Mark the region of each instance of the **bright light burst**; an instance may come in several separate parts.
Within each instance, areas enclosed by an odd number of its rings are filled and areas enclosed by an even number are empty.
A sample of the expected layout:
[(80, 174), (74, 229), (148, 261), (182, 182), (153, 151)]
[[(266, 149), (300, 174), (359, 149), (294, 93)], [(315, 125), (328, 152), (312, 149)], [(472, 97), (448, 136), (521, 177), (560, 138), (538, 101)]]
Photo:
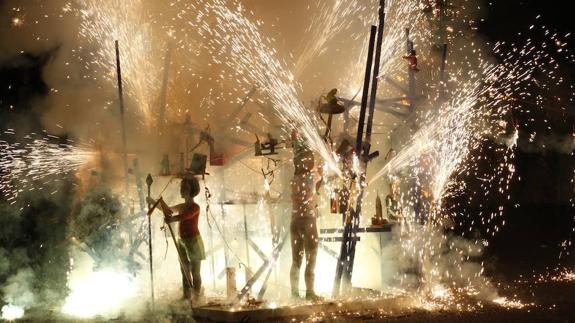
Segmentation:
[(23, 317), (24, 313), (24, 309), (21, 307), (10, 304), (8, 304), (3, 306), (1, 310), (2, 314), (2, 319), (10, 321), (19, 319)]
[(10, 143), (0, 140), (0, 191), (6, 196), (6, 200), (13, 204), (16, 203), (17, 197), (25, 191), (42, 190), (44, 185), (59, 181), (62, 176), (75, 171), (93, 161), (97, 154), (94, 150), (86, 146), (78, 145), (71, 140), (59, 145), (53, 142), (59, 138), (52, 136), (37, 136), (33, 134), (25, 137), (28, 142), (21, 142)]
[(71, 292), (66, 299), (65, 304), (62, 309), (63, 313), (74, 316), (84, 318), (88, 318), (109, 313), (119, 309), (123, 306), (123, 302), (136, 294), (136, 284), (130, 279), (129, 275), (110, 271), (98, 271), (89, 273), (86, 277), (74, 279), (70, 282), (70, 286)]

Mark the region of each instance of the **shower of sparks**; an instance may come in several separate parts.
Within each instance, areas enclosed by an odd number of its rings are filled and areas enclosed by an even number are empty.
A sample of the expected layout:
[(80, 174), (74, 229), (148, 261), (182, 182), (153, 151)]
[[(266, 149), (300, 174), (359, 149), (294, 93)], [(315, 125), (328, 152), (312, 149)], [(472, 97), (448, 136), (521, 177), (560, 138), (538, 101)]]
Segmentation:
[(317, 59), (327, 51), (329, 42), (346, 30), (350, 28), (355, 21), (359, 21), (361, 17), (369, 16), (373, 14), (374, 10), (360, 2), (352, 2), (340, 0), (332, 1), (319, 1), (313, 4), (313, 20), (306, 30), (306, 36), (304, 46), (296, 62), (295, 75), (300, 77), (307, 67), (316, 59)]
[(63, 144), (56, 144), (52, 142), (58, 138), (50, 136), (38, 138), (33, 134), (24, 138), (30, 141), (26, 143), (10, 143), (0, 140), (0, 190), (7, 200), (12, 204), (16, 203), (18, 196), (24, 192), (43, 189), (43, 186), (61, 180), (61, 177), (75, 171), (93, 161), (96, 156), (95, 151), (86, 146), (79, 146), (70, 141)]
[[(160, 94), (163, 54), (160, 50), (168, 44), (154, 43), (154, 37), (150, 20), (145, 10), (145, 0), (108, 0), (104, 1), (86, 0), (78, 0), (81, 6), (80, 12), (82, 19), (79, 33), (96, 48), (93, 53), (93, 59), (88, 61), (88, 65), (95, 65), (97, 73), (101, 73), (109, 82), (116, 83), (116, 57), (114, 41), (118, 39), (119, 45), (123, 82), (128, 96), (134, 100), (145, 124), (149, 126), (157, 116), (154, 109), (158, 102)], [(128, 105), (128, 109), (132, 106)]]
[[(455, 239), (444, 233), (444, 229), (460, 225), (472, 230), (476, 227), (486, 228), (487, 234), (494, 235), (504, 223), (502, 205), (495, 211), (471, 220), (469, 214), (450, 211), (458, 207), (442, 205), (445, 199), (457, 196), (466, 196), (470, 201), (479, 193), (479, 199), (493, 198), (495, 194), (507, 201), (510, 197), (508, 191), (514, 172), (514, 151), (519, 135), (519, 127), (512, 123), (512, 114), (526, 111), (521, 102), (536, 101), (541, 107), (546, 100), (533, 89), (547, 90), (550, 84), (565, 82), (554, 75), (559, 66), (551, 51), (544, 45), (529, 41), (523, 46), (496, 44), (494, 52), (503, 59), (499, 65), (482, 61), (477, 68), (452, 76), (451, 82), (458, 82), (458, 86), (451, 95), (452, 99), (438, 109), (417, 120), (423, 123), (405, 147), (377, 173), (371, 179), (370, 185), (386, 174), (391, 179), (404, 178), (406, 173), (415, 178), (422, 192), (417, 192), (412, 189), (402, 197), (407, 222), (401, 229), (400, 239), (402, 256), (418, 264), (421, 273), (420, 290), (427, 299), (437, 299), (439, 289), (448, 294), (454, 289), (469, 296), (478, 295), (504, 307), (523, 308), (520, 302), (499, 297), (489, 281), (483, 275), (483, 267), (468, 262), (475, 255), (479, 255), (488, 241)], [(482, 192), (473, 192), (460, 176), (483, 179)], [(483, 175), (479, 165), (488, 162), (492, 167)], [(487, 151), (496, 158), (494, 162), (486, 158)], [(540, 72), (548, 77), (535, 78)]]
[[(420, 1), (416, 0), (402, 1), (404, 0), (386, 0), (384, 28), (379, 77), (392, 76), (398, 71), (403, 70), (405, 62), (402, 58), (406, 50), (406, 36), (405, 32), (406, 28), (410, 28), (410, 39), (416, 42), (416, 48), (420, 40), (422, 42), (429, 37), (429, 30), (425, 28), (424, 19), (425, 17), (420, 7)], [(362, 39), (356, 58), (346, 69), (345, 77), (340, 82), (344, 84), (343, 93), (350, 97), (356, 94), (361, 86), (365, 70), (365, 60), (367, 53), (369, 38), (369, 24), (377, 25), (378, 21), (377, 12), (378, 1), (374, 0), (369, 8), (359, 8), (354, 11), (343, 11), (350, 16), (353, 14), (362, 15), (353, 17), (364, 22), (363, 28), (354, 30), (352, 37), (354, 39)], [(337, 18), (342, 19), (351, 18), (338, 14)], [(329, 36), (333, 37), (331, 33), (326, 33), (325, 37)]]
[(413, 0), (409, 1), (395, 0), (390, 0), (386, 2), (384, 33), (384, 41), (382, 45), (382, 58), (379, 73), (380, 77), (388, 76), (394, 71), (401, 70), (405, 63), (401, 58), (404, 54), (406, 50), (405, 40), (405, 29), (410, 27), (410, 38), (415, 41), (416, 47), (419, 39), (423, 40), (428, 33), (423, 20), (424, 15), (419, 5), (421, 1)]
[[(220, 0), (215, 0), (204, 3), (190, 4), (195, 9), (190, 8), (189, 12), (196, 12), (197, 18), (188, 18), (191, 24), (203, 16), (213, 17), (217, 23), (209, 25), (204, 21), (198, 22), (199, 32), (205, 39), (204, 47), (211, 53), (214, 63), (226, 65), (230, 70), (238, 72), (243, 77), (235, 81), (249, 85), (256, 85), (271, 100), (273, 108), (285, 126), (286, 130), (296, 129), (306, 140), (310, 148), (319, 153), (332, 171), (339, 172), (334, 154), (321, 137), (318, 131), (320, 129), (318, 121), (303, 104), (299, 97), (299, 87), (295, 82), (293, 73), (287, 68), (287, 64), (278, 59), (276, 50), (271, 47), (272, 43), (271, 39), (259, 32), (259, 26), (262, 22), (249, 20), (242, 6), (234, 2), (230, 3)], [(228, 5), (234, 5), (235, 9), (230, 9)]]

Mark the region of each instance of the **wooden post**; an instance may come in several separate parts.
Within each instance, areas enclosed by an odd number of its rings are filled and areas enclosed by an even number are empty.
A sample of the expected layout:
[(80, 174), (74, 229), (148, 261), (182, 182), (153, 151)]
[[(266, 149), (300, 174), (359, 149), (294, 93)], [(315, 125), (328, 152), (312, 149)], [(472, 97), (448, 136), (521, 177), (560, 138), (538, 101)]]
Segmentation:
[(120, 59), (119, 45), (118, 40), (115, 41), (116, 63), (117, 79), (119, 95), (120, 111), (121, 125), (121, 129), (123, 149), (123, 158), (125, 181), (125, 191), (128, 195), (128, 172), (127, 149), (127, 143), (125, 121), (125, 114), (123, 94), (123, 90)]

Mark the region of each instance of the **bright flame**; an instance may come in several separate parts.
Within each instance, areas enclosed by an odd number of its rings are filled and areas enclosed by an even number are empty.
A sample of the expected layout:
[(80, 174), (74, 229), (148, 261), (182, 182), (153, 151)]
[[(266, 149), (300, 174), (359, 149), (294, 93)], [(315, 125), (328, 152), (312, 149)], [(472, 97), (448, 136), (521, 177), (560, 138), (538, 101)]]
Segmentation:
[(123, 302), (136, 294), (136, 285), (126, 274), (107, 271), (100, 272), (92, 272), (86, 277), (79, 278), (76, 281), (72, 280), (70, 287), (72, 291), (66, 300), (66, 302), (62, 309), (62, 313), (84, 318), (94, 317), (94, 316), (112, 312), (120, 308)]
[(24, 314), (24, 309), (21, 307), (9, 304), (2, 306), (2, 319), (5, 320), (11, 321), (12, 320), (20, 319)]

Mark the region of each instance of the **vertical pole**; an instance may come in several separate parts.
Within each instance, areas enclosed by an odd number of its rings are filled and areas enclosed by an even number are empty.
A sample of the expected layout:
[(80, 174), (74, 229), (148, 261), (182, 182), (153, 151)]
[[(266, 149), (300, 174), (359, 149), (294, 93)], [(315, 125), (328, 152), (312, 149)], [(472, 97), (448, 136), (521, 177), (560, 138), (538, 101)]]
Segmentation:
[(379, 71), (380, 67), (381, 53), (383, 38), (385, 15), (385, 0), (380, 0), (379, 13), (379, 21), (375, 54), (374, 65), (372, 80), (369, 107), (369, 114), (367, 127), (366, 132), (366, 138), (365, 142), (370, 145), (371, 139), (373, 125), (373, 121), (375, 108), (375, 103), (377, 94), (378, 82)]
[(356, 142), (356, 150), (357, 154), (360, 154), (362, 148), (363, 136), (363, 132), (367, 107), (369, 92), (370, 76), (372, 68), (374, 48), (375, 46), (375, 39), (377, 31), (377, 27), (372, 25), (371, 27), (368, 51), (363, 89), (361, 105)]
[[(152, 310), (154, 310), (155, 304), (154, 286), (153, 263), (153, 252), (151, 224), (151, 214), (149, 211), (152, 206), (148, 202), (148, 215), (147, 213), (148, 221), (148, 234), (149, 256), (149, 262), (151, 293), (151, 298)], [(151, 196), (151, 186), (153, 182), (153, 179), (150, 173), (146, 178), (147, 190), (148, 188), (147, 195), (149, 199)]]
[[(363, 145), (363, 131), (368, 100), (370, 79), (371, 74), (374, 50), (377, 30), (377, 26), (371, 26), (365, 76), (364, 80), (363, 93), (357, 134), (356, 147), (356, 151), (359, 156)], [(339, 294), (344, 266), (348, 260), (348, 246), (350, 242), (352, 226), (352, 223), (346, 223), (344, 219), (344, 228), (338, 261), (336, 265), (336, 270), (332, 292), (332, 296), (336, 298)]]
[[(413, 112), (415, 109), (415, 91), (416, 93), (415, 85), (416, 87), (415, 72), (408, 66), (408, 96), (410, 108), (410, 112)], [(405, 31), (406, 43), (406, 54), (409, 56), (414, 48), (413, 42), (410, 39), (410, 29), (406, 27)]]
[(374, 113), (375, 100), (377, 92), (377, 79), (379, 72), (379, 61), (381, 57), (381, 48), (383, 39), (383, 35), (385, 16), (385, 0), (380, 0), (378, 35), (376, 47), (376, 56), (374, 65), (372, 86), (370, 102), (370, 114), (368, 118), (368, 127), (366, 131), (366, 143), (364, 152), (365, 156), (365, 167), (358, 180), (360, 181), (362, 187), (356, 201), (356, 205), (353, 211), (352, 227), (347, 237), (347, 256), (345, 262), (345, 271), (343, 277), (344, 288), (349, 289), (351, 284), (354, 262), (357, 240), (357, 229), (359, 228), (362, 202), (364, 193), (363, 184), (365, 181), (367, 167), (370, 142), (371, 138)]
[(125, 124), (125, 113), (123, 95), (123, 90), (121, 70), (120, 60), (119, 45), (118, 40), (115, 41), (116, 63), (117, 77), (119, 96), (120, 109), (121, 127), (122, 138), (123, 150), (123, 159), (125, 179), (125, 191), (128, 195), (128, 172), (127, 149), (126, 129)]

